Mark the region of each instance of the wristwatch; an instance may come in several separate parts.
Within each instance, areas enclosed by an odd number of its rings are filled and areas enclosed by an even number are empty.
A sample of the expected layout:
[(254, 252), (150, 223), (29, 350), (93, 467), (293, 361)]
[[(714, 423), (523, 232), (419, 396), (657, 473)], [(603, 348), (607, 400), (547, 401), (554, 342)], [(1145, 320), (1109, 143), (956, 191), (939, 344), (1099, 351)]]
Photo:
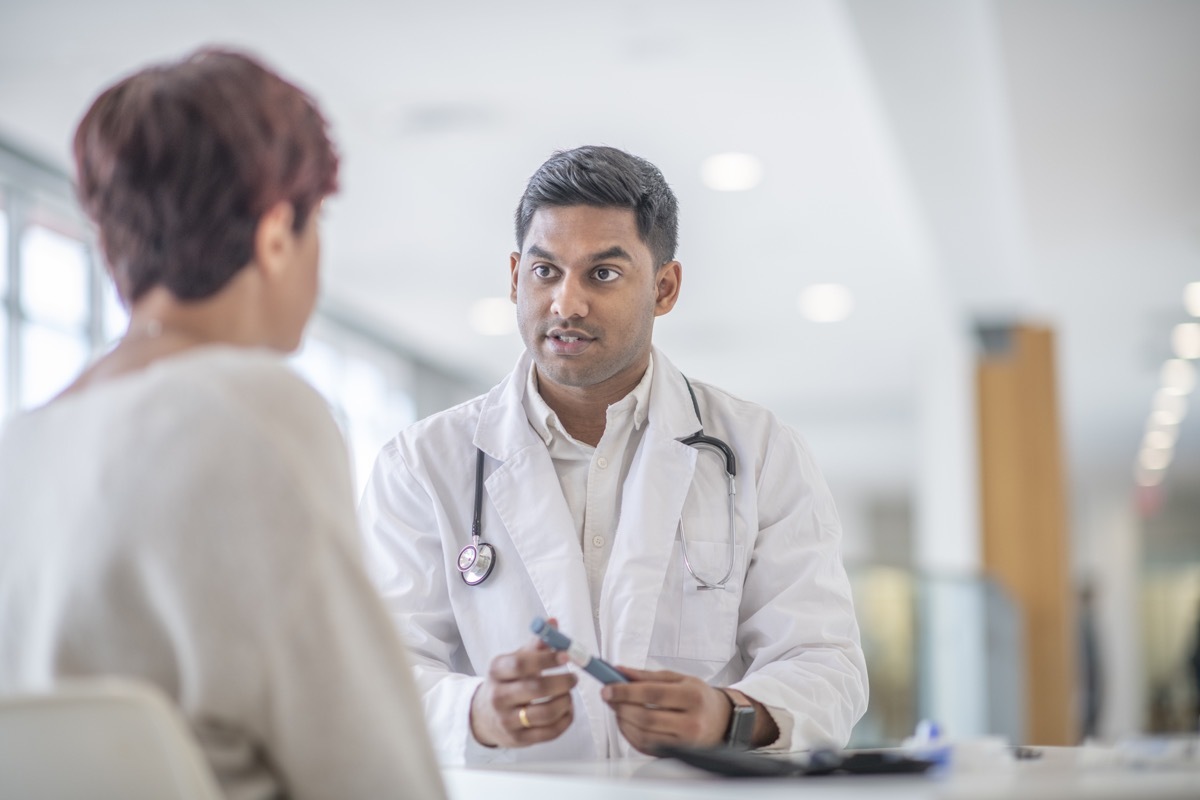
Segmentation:
[(722, 689), (722, 693), (728, 698), (731, 704), (731, 715), (725, 738), (726, 745), (732, 749), (747, 750), (751, 748), (756, 716), (756, 711), (754, 707), (749, 701), (736, 698), (731, 692)]

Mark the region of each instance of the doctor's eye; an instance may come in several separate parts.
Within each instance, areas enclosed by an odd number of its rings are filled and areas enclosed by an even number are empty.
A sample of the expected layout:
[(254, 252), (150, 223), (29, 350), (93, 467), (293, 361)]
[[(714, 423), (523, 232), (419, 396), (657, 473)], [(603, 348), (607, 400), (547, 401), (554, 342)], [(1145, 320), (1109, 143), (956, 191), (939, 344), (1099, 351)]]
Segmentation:
[(611, 268), (605, 267), (600, 267), (593, 273), (595, 278), (601, 282), (611, 282), (615, 280), (620, 276), (619, 272)]
[(556, 270), (551, 266), (543, 264), (533, 266), (532, 271), (534, 275), (540, 278), (546, 279), (554, 277)]

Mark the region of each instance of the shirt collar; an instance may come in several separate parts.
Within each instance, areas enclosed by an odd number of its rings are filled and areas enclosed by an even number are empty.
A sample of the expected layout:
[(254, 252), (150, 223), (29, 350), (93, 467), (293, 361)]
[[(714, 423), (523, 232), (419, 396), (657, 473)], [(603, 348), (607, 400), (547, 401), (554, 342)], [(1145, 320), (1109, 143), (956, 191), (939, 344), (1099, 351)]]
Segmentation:
[[(538, 391), (536, 365), (532, 360), (526, 376), (526, 384), (523, 402), (526, 415), (532, 428), (548, 447), (557, 435), (570, 438), (554, 411), (547, 404)], [(626, 413), (632, 405), (633, 424), (634, 430), (639, 430), (648, 418), (650, 397), (654, 368), (654, 355), (652, 351), (648, 364), (647, 369), (640, 381), (628, 395), (610, 406), (607, 412), (610, 418), (615, 413)]]

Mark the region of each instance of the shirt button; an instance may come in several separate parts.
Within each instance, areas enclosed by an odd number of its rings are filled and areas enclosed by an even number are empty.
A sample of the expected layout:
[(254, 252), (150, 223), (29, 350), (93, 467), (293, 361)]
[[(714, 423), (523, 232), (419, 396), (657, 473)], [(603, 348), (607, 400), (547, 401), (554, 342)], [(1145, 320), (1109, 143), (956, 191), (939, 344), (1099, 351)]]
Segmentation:
[(604, 546), (606, 540), (601, 536), (597, 535), (592, 538), (593, 545), (597, 548), (600, 548)]
[(599, 457), (596, 462), (597, 466), (601, 469), (605, 469), (608, 465), (607, 459), (603, 457)]

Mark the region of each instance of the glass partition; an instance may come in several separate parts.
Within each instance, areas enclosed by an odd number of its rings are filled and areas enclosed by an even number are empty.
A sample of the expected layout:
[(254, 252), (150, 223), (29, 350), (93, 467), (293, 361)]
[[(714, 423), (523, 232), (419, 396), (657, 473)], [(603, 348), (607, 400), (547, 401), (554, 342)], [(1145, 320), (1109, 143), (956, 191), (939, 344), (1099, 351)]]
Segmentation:
[(870, 698), (867, 713), (855, 728), (851, 747), (894, 746), (912, 734), (919, 720), (930, 719), (944, 725), (947, 694), (961, 723), (951, 733), (958, 736), (1003, 735), (1015, 744), (1024, 740), (1023, 648), (1021, 627), (1013, 604), (994, 583), (986, 579), (915, 574), (906, 568), (877, 565), (859, 565), (848, 568), (870, 680)]
[(1176, 733), (1197, 731), (1200, 724), (1200, 563), (1183, 563), (1175, 565), (1151, 565), (1143, 571), (1141, 616), (1145, 681), (1144, 690), (1145, 726), (1149, 733)]

